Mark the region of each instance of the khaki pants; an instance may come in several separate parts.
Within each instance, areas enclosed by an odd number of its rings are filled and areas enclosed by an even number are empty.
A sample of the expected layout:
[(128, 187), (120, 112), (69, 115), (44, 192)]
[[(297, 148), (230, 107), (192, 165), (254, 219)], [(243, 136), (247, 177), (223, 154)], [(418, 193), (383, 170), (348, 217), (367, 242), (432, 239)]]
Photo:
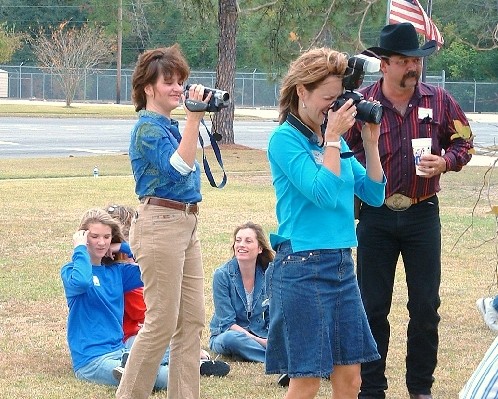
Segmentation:
[(149, 204), (141, 204), (138, 208), (138, 217), (133, 220), (130, 232), (130, 242), (132, 250), (140, 267), (144, 284), (144, 297), (147, 309), (144, 324), (133, 345), (116, 396), (120, 399), (138, 399), (147, 398), (152, 391), (158, 368), (167, 346), (170, 345), (170, 354), (168, 392), (168, 399), (198, 399), (200, 395), (200, 377), (199, 366), (200, 340), (205, 321), (202, 261), (200, 243), (197, 237), (197, 215)]

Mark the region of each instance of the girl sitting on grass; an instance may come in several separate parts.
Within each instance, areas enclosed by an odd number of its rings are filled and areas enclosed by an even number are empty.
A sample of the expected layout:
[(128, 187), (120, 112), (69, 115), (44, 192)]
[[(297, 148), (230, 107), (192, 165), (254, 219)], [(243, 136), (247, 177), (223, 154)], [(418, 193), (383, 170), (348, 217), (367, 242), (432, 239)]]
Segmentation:
[[(90, 209), (83, 215), (78, 230), (73, 236), (74, 249), (71, 261), (61, 268), (61, 276), (69, 309), (67, 324), (67, 338), (75, 375), (79, 379), (101, 384), (118, 386), (118, 382), (113, 376), (113, 369), (121, 365), (121, 357), (125, 350), (123, 339), (123, 331), (124, 293), (143, 286), (140, 276), (140, 271), (136, 264), (114, 262), (110, 243), (122, 243), (118, 246), (120, 252), (130, 253), (129, 247), (124, 240), (119, 223), (102, 209)], [(168, 366), (160, 366), (155, 383), (155, 389), (163, 389), (167, 388)]]
[(227, 262), (216, 269), (213, 276), (213, 289), (214, 313), (210, 325), (210, 349), (216, 353), (248, 361), (265, 363), (265, 358), (269, 321), (269, 316), (265, 283), (265, 271), (273, 258), (273, 253), (261, 226), (250, 221), (237, 227), (234, 232), (232, 245), (233, 257)]

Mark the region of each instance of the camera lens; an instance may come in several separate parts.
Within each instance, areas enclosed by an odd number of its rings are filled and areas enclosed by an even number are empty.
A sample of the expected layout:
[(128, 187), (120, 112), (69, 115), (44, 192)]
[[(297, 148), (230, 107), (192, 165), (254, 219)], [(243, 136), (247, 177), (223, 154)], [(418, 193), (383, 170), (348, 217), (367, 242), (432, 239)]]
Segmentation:
[(229, 99), (229, 93), (225, 91), (219, 90), (213, 90), (213, 93), (215, 97), (223, 101), (228, 101)]
[(356, 105), (357, 109), (357, 113), (356, 118), (369, 123), (379, 124), (381, 120), (383, 114), (383, 110), (381, 105), (373, 102), (362, 100)]

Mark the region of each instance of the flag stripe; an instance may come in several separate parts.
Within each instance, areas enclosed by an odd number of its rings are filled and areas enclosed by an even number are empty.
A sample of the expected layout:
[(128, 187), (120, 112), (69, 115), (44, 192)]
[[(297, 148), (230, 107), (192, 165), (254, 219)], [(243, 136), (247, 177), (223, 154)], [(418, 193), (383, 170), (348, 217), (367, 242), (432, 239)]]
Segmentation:
[(392, 17), (398, 17), (397, 20), (402, 23), (405, 19), (409, 22), (418, 24), (421, 28), (424, 27), (425, 29), (425, 22), (423, 17), (420, 13), (417, 7), (412, 6), (405, 2), (403, 3), (398, 2), (395, 0), (392, 1), (390, 13), (391, 12), (390, 18), (396, 19)]
[(389, 23), (394, 23), (409, 22), (413, 24), (417, 32), (424, 35), (429, 40), (436, 40), (440, 48), (444, 43), (443, 38), (438, 29), (432, 21), (427, 15), (425, 11), (417, 0), (390, 0)]

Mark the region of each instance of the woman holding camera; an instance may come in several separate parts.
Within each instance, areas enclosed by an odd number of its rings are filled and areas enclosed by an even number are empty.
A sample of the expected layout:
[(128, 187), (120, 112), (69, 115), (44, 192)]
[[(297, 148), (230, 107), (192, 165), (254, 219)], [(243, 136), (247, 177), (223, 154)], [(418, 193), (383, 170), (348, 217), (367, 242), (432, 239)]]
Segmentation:
[[(144, 298), (147, 310), (143, 326), (138, 333), (129, 356), (116, 396), (121, 399), (135, 399), (148, 398), (153, 388), (155, 375), (166, 349), (170, 344), (168, 398), (197, 399), (200, 395), (200, 383), (199, 364), (200, 340), (205, 321), (202, 259), (200, 243), (197, 235), (198, 215), (198, 204), (201, 200), (200, 185), (200, 168), (195, 159), (200, 122), (205, 112), (192, 112), (185, 110), (187, 117), (183, 134), (179, 132), (178, 123), (171, 118), (172, 111), (178, 107), (184, 91), (183, 85), (189, 75), (189, 67), (177, 44), (170, 47), (145, 51), (139, 58), (132, 79), (132, 96), (139, 119), (132, 131), (129, 154), (136, 184), (135, 190), (140, 202), (130, 230), (130, 242), (132, 251), (139, 266), (144, 284)], [(200, 85), (191, 85), (187, 94), (191, 100), (208, 103), (210, 95), (204, 101), (204, 87)]]
[[(330, 107), (343, 92), (343, 79), (347, 64), (346, 55), (327, 48), (319, 48), (304, 53), (292, 63), (282, 83), (279, 103), (280, 123), (269, 139), (268, 154), (276, 195), (277, 233), (271, 235), (271, 243), (277, 254), (265, 274), (270, 307), (270, 322), (266, 356), (266, 372), (273, 374), (289, 374), (290, 382), (286, 399), (315, 398), (322, 378), (330, 379), (334, 397), (345, 399), (357, 398), (360, 385), (360, 364), (380, 358), (370, 331), (357, 284), (351, 250), (356, 244), (354, 216), (354, 193), (371, 205), (380, 206), (384, 200), (385, 180), (378, 153), (379, 125), (365, 123), (362, 134), (368, 160), (366, 169), (353, 157), (342, 136), (355, 122), (356, 108), (350, 98), (335, 113)], [(327, 115), (328, 120), (323, 135), (321, 125)]]

